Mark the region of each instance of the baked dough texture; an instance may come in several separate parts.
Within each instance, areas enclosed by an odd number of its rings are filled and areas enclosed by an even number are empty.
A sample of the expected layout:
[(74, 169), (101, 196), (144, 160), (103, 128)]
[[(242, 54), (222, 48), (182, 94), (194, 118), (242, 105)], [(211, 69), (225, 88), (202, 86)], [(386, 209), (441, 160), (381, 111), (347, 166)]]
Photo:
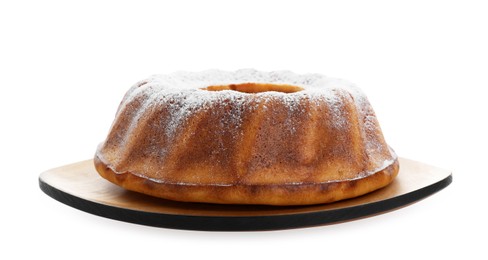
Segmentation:
[(399, 170), (398, 158), (386, 143), (374, 112), (367, 98), (357, 87), (345, 81), (326, 77), (319, 74), (297, 74), (287, 71), (266, 72), (247, 69), (235, 71), (210, 70), (201, 72), (180, 72), (164, 75), (156, 75), (135, 84), (124, 97), (119, 107), (106, 140), (98, 146), (94, 160), (97, 171), (104, 178), (126, 189), (170, 200), (228, 204), (302, 205), (325, 203), (356, 197), (381, 188), (392, 182)]

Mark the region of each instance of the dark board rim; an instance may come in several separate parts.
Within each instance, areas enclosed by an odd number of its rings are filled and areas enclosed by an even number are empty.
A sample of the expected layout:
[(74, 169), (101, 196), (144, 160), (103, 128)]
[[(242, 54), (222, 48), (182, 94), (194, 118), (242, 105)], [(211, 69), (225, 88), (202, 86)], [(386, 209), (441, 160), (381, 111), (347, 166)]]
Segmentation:
[(337, 209), (310, 212), (255, 216), (214, 216), (182, 215), (141, 211), (102, 204), (75, 196), (54, 187), (45, 182), (39, 177), (39, 187), (45, 194), (62, 203), (82, 211), (95, 215), (115, 220), (154, 227), (188, 230), (205, 231), (257, 231), (291, 229), (333, 224), (362, 218), (391, 211), (421, 200), (443, 189), (452, 183), (452, 172), (447, 177), (429, 185), (402, 195), (383, 200), (355, 206)]

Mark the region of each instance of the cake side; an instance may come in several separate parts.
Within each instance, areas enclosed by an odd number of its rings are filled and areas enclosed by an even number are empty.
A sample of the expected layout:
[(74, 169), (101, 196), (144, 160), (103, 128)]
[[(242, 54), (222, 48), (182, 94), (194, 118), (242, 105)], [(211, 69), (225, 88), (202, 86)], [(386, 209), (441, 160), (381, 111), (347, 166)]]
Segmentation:
[[(389, 148), (384, 139), (374, 112), (365, 95), (358, 89), (344, 81), (330, 79), (316, 74), (299, 75), (288, 72), (259, 72), (252, 70), (232, 72), (209, 71), (200, 73), (180, 73), (149, 78), (134, 85), (125, 96), (118, 110), (107, 139), (98, 147), (96, 156), (102, 176), (116, 183), (110, 173), (118, 174), (123, 179), (144, 179), (148, 182), (158, 183), (157, 187), (235, 187), (286, 187), (294, 187), (330, 183), (338, 183), (367, 178), (398, 162), (396, 156)], [(266, 88), (265, 92), (253, 93), (241, 92), (238, 88), (249, 87)], [(375, 188), (382, 187), (392, 179), (378, 183)], [(276, 92), (289, 86), (294, 87), (288, 92)], [(130, 190), (136, 187), (124, 183)], [(218, 89), (209, 90), (209, 86)]]
[(244, 184), (230, 185), (213, 185), (178, 183), (166, 183), (150, 179), (133, 174), (129, 172), (121, 173), (116, 173), (96, 156), (94, 160), (96, 169), (102, 177), (113, 183), (126, 189), (161, 198), (185, 202), (196, 202), (226, 204), (256, 204), (282, 206), (301, 205), (308, 205), (334, 202), (363, 195), (384, 187), (391, 183), (397, 175), (399, 171), (399, 164), (397, 158), (385, 168), (365, 177), (349, 180), (321, 183), (299, 184), (265, 185), (248, 185)]

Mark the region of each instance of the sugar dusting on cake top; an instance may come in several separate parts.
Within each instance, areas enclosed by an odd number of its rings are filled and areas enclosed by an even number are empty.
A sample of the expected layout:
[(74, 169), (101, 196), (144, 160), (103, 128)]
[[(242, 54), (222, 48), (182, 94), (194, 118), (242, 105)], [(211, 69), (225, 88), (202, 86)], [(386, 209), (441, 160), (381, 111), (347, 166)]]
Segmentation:
[[(170, 102), (174, 110), (174, 121), (168, 124), (166, 134), (171, 135), (186, 117), (186, 115), (200, 109), (205, 109), (210, 103), (225, 100), (241, 105), (249, 105), (249, 98), (244, 98), (252, 94), (254, 100), (258, 100), (264, 104), (262, 109), (267, 109), (266, 101), (279, 101), (287, 105), (290, 110), (295, 110), (301, 100), (305, 98), (318, 103), (326, 102), (333, 112), (334, 119), (332, 123), (340, 127), (345, 123), (342, 114), (341, 99), (345, 97), (352, 98), (360, 112), (368, 108), (369, 104), (366, 97), (359, 88), (347, 81), (334, 78), (330, 78), (320, 74), (299, 74), (289, 71), (275, 71), (265, 72), (252, 69), (242, 69), (235, 71), (209, 70), (198, 72), (191, 72), (181, 71), (170, 74), (161, 74), (152, 76), (135, 84), (127, 93), (119, 110), (126, 104), (136, 97), (142, 95), (146, 96), (144, 107), (150, 107), (156, 104), (170, 100), (178, 101), (184, 99), (184, 102)], [(302, 91), (287, 93), (272, 91), (260, 92), (251, 94), (232, 90), (208, 91), (203, 89), (210, 86), (236, 84), (259, 83), (296, 86), (302, 88)]]
[(174, 89), (180, 91), (184, 89), (199, 89), (214, 85), (238, 84), (245, 83), (262, 83), (279, 84), (294, 85), (308, 90), (330, 88), (354, 88), (354, 85), (344, 80), (334, 78), (330, 78), (320, 74), (299, 74), (289, 71), (273, 71), (267, 72), (250, 69), (242, 69), (235, 71), (209, 70), (198, 72), (193, 72), (181, 71), (170, 74), (162, 74), (154, 75), (143, 81), (156, 86), (161, 89), (169, 90)]

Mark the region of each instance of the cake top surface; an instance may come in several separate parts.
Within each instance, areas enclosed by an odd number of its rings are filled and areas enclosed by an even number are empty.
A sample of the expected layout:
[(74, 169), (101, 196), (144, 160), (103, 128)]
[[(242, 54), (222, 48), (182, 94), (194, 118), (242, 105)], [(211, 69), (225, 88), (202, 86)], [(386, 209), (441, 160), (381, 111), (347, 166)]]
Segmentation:
[[(257, 107), (259, 103), (263, 104), (262, 109), (267, 109), (268, 102), (279, 102), (286, 105), (291, 112), (297, 110), (301, 101), (305, 99), (318, 104), (325, 104), (329, 107), (334, 124), (338, 126), (345, 124), (342, 108), (344, 99), (348, 99), (353, 102), (360, 113), (366, 113), (370, 106), (368, 100), (361, 90), (345, 80), (330, 78), (320, 74), (299, 74), (289, 71), (275, 71), (265, 72), (252, 69), (243, 69), (235, 71), (209, 70), (198, 72), (188, 72), (182, 71), (169, 74), (162, 74), (154, 75), (135, 84), (126, 94), (119, 110), (136, 98), (143, 98), (144, 102), (143, 109), (137, 111), (136, 119), (140, 117), (145, 111), (162, 103), (168, 104), (173, 116), (171, 121), (166, 127), (166, 134), (171, 135), (175, 132), (178, 126), (190, 115), (200, 110), (208, 110), (213, 102), (231, 102), (238, 108), (245, 106)], [(210, 86), (218, 86), (230, 84), (244, 84), (247, 83), (270, 84), (296, 86), (303, 89), (292, 93), (287, 93), (275, 91), (269, 91), (254, 93), (248, 93), (231, 90), (209, 91), (204, 89)], [(236, 119), (239, 119), (239, 111), (234, 111)]]
[(266, 72), (253, 69), (243, 69), (234, 71), (212, 70), (207, 70), (199, 72), (194, 72), (180, 71), (169, 74), (160, 74), (154, 75), (142, 81), (159, 88), (168, 90), (173, 89), (179, 90), (192, 89), (201, 89), (209, 86), (233, 84), (252, 83), (257, 83), (280, 84), (297, 86), (307, 90), (322, 90), (325, 88), (354, 88), (354, 85), (344, 80), (334, 78), (330, 78), (320, 74), (299, 74), (289, 71), (272, 71)]
[[(358, 107), (369, 104), (363, 92), (353, 84), (345, 80), (327, 77), (323, 75), (314, 73), (304, 74), (299, 74), (289, 71), (272, 71), (266, 72), (253, 69), (242, 69), (237, 71), (209, 70), (197, 72), (180, 71), (169, 74), (160, 74), (154, 75), (135, 84), (127, 93), (124, 100), (129, 100), (136, 96), (143, 95), (149, 97), (153, 100), (157, 100), (161, 98), (184, 96), (186, 105), (195, 105), (207, 102), (212, 102), (216, 99), (238, 100), (247, 96), (252, 95), (254, 99), (258, 99), (265, 102), (271, 100), (285, 102), (291, 106), (304, 97), (312, 100), (320, 99), (333, 104), (337, 102), (340, 96), (348, 96), (348, 98), (352, 98)], [(294, 87), (299, 89), (299, 91), (291, 91), (291, 93), (287, 93), (280, 91), (259, 91), (255, 93), (248, 93), (240, 91), (230, 90), (209, 91), (207, 88), (213, 86), (249, 84), (255, 84), (282, 85), (286, 87)]]

